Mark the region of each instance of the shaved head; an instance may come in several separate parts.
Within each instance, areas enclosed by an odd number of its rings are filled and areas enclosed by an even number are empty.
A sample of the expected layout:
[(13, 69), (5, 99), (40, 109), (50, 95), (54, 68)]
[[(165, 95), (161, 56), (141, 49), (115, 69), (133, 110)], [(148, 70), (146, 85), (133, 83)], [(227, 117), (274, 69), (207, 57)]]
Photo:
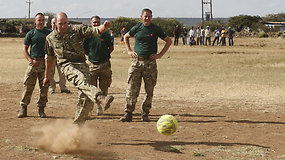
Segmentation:
[(57, 29), (57, 30), (61, 35), (65, 34), (68, 28), (68, 19), (66, 13), (63, 12), (59, 12), (56, 14), (55, 21)]
[(55, 18), (57, 19), (63, 17), (65, 17), (67, 19), (68, 18), (66, 13), (62, 12), (59, 12), (57, 13)]

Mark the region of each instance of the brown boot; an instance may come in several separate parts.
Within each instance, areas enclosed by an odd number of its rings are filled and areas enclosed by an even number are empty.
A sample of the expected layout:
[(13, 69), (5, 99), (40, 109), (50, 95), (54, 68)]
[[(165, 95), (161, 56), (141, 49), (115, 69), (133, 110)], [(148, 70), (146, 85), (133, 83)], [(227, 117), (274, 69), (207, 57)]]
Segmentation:
[(109, 109), (112, 102), (114, 99), (114, 97), (112, 96), (106, 96), (100, 95), (96, 98), (99, 103), (104, 109), (104, 111), (108, 109), (108, 107)]
[(38, 112), (40, 118), (46, 118), (47, 117), (44, 111), (44, 107), (39, 107)]
[(19, 113), (18, 116), (18, 118), (22, 118), (27, 117), (27, 106), (22, 106), (22, 108)]
[(132, 112), (126, 112), (123, 117), (120, 118), (120, 121), (125, 122), (131, 122), (132, 120)]
[(150, 120), (148, 116), (148, 112), (147, 114), (145, 113), (143, 114), (142, 115), (141, 121), (142, 120), (144, 122), (150, 122)]

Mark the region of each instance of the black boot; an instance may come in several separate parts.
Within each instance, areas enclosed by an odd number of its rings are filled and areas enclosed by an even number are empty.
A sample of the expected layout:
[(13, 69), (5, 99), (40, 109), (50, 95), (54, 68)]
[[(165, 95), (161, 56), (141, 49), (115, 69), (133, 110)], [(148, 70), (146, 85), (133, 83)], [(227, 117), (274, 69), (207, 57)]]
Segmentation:
[(145, 122), (150, 122), (149, 116), (148, 118), (149, 113), (143, 113), (142, 116), (141, 120)]
[(132, 120), (132, 112), (126, 112), (123, 117), (120, 118), (120, 121), (125, 122), (131, 122)]
[(18, 115), (18, 118), (22, 118), (27, 117), (27, 106), (22, 106), (22, 108)]
[(46, 118), (46, 115), (44, 111), (44, 107), (39, 107), (38, 112), (40, 118)]

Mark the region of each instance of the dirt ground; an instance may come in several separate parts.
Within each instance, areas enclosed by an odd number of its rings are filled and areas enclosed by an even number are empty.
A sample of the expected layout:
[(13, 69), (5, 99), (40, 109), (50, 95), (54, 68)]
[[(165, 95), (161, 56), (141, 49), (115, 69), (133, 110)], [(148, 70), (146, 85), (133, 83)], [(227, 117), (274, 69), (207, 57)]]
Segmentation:
[[(162, 100), (157, 97), (154, 100), (154, 106), (150, 116), (151, 122), (141, 122), (138, 108), (134, 118), (134, 122), (128, 123), (123, 123), (118, 120), (123, 113), (122, 109), (124, 105), (124, 97), (125, 91), (115, 88), (111, 88), (110, 93), (116, 97), (113, 106), (102, 116), (98, 116), (92, 115), (90, 120), (86, 123), (95, 133), (96, 141), (89, 145), (93, 147), (91, 147), (63, 154), (49, 152), (38, 147), (36, 142), (39, 137), (34, 132), (30, 132), (32, 127), (45, 125), (49, 123), (53, 123), (57, 120), (72, 119), (75, 111), (75, 106), (69, 104), (76, 104), (77, 94), (76, 89), (71, 87), (72, 94), (63, 94), (57, 93), (49, 96), (50, 100), (46, 109), (48, 117), (43, 119), (38, 118), (35, 98), (32, 101), (28, 109), (28, 113), (29, 117), (21, 119), (15, 118), (19, 109), (19, 98), (22, 92), (22, 84), (19, 83), (15, 84), (0, 84), (1, 101), (0, 112), (1, 125), (0, 144), (0, 159), (48, 159), (84, 159), (88, 160), (95, 159), (202, 159), (285, 159), (285, 143), (284, 138), (285, 126), (285, 116), (284, 112), (270, 113), (255, 111), (241, 111), (230, 109), (229, 105), (217, 107), (214, 103), (207, 110), (195, 108), (198, 102), (187, 103), (180, 101), (172, 101)], [(175, 116), (179, 122), (179, 127), (177, 132), (171, 136), (165, 136), (158, 133), (156, 129), (156, 122), (162, 114), (171, 114)], [(38, 94), (36, 91), (33, 96), (38, 98)], [(245, 103), (243, 107), (252, 107)]]
[[(140, 117), (140, 106), (144, 93), (142, 89), (136, 108), (133, 122), (129, 123), (123, 123), (118, 120), (123, 114), (123, 110), (125, 102), (125, 85), (121, 86), (115, 84), (111, 86), (109, 93), (115, 97), (115, 99), (110, 109), (106, 111), (104, 115), (100, 116), (92, 115), (85, 125), (92, 135), (80, 136), (85, 140), (83, 146), (77, 149), (63, 153), (56, 153), (46, 148), (42, 147), (38, 140), (44, 135), (38, 132), (33, 131), (39, 128), (51, 133), (47, 126), (55, 126), (56, 121), (62, 121), (63, 124), (61, 129), (67, 132), (62, 137), (68, 137), (72, 135), (64, 126), (68, 126), (67, 123), (71, 123), (74, 115), (77, 101), (77, 89), (68, 82), (68, 87), (72, 92), (72, 94), (60, 94), (57, 87), (57, 93), (48, 95), (49, 100), (46, 110), (47, 118), (39, 118), (37, 114), (36, 102), (39, 95), (36, 88), (34, 91), (32, 101), (28, 108), (28, 117), (22, 119), (16, 118), (20, 108), (19, 103), (23, 88), (22, 81), (11, 81), (10, 83), (6, 81), (0, 84), (0, 160), (50, 160), (54, 159), (67, 160), (149, 160), (157, 159), (170, 160), (182, 159), (231, 160), (246, 160), (250, 159), (257, 160), (278, 160), (285, 159), (285, 117), (284, 108), (285, 104), (283, 100), (275, 99), (270, 104), (270, 99), (254, 99), (243, 97), (229, 99), (222, 96), (216, 95), (216, 98), (210, 97), (201, 94), (201, 98), (190, 98), (187, 100), (165, 97), (164, 94), (160, 93), (161, 87), (157, 86), (150, 115), (151, 122), (141, 122)], [(156, 128), (156, 123), (160, 116), (166, 114), (171, 114), (175, 116), (178, 121), (178, 128), (177, 132), (170, 136), (161, 135)], [(61, 133), (59, 131), (54, 133), (46, 141), (51, 141)], [(17, 59), (24, 62), (24, 59), (20, 54)], [(159, 75), (161, 78), (158, 83), (163, 83), (163, 75)], [(21, 71), (19, 76), (23, 77), (24, 72)], [(57, 141), (68, 141), (63, 138)], [(25, 70), (26, 64), (23, 64), (23, 70)], [(23, 41), (19, 41), (19, 47)], [(197, 89), (204, 86), (198, 86)]]

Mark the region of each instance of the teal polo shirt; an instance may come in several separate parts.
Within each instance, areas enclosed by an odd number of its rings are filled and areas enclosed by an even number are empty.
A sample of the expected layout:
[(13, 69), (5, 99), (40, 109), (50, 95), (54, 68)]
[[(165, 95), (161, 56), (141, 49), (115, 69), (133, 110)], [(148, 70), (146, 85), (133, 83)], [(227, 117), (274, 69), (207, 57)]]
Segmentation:
[(157, 41), (159, 36), (162, 39), (166, 38), (167, 36), (166, 34), (160, 27), (153, 24), (152, 23), (148, 26), (144, 26), (143, 23), (139, 23), (130, 29), (129, 34), (131, 37), (135, 36), (135, 44), (134, 49), (136, 53), (140, 56), (144, 56), (148, 57), (152, 54), (157, 54), (158, 47), (157, 46)]
[(45, 56), (45, 48), (46, 36), (52, 31), (44, 27), (44, 29), (43, 30), (39, 30), (35, 28), (27, 33), (25, 37), (24, 44), (25, 45), (29, 45), (30, 47), (30, 56), (36, 58), (44, 58)]
[(109, 49), (108, 48), (113, 45), (110, 34), (106, 32), (105, 32), (100, 36), (102, 37), (95, 37), (93, 36), (85, 38), (83, 44), (84, 49), (89, 52), (88, 55), (88, 60), (91, 62), (95, 63), (104, 61), (110, 59), (111, 55), (110, 57)]

